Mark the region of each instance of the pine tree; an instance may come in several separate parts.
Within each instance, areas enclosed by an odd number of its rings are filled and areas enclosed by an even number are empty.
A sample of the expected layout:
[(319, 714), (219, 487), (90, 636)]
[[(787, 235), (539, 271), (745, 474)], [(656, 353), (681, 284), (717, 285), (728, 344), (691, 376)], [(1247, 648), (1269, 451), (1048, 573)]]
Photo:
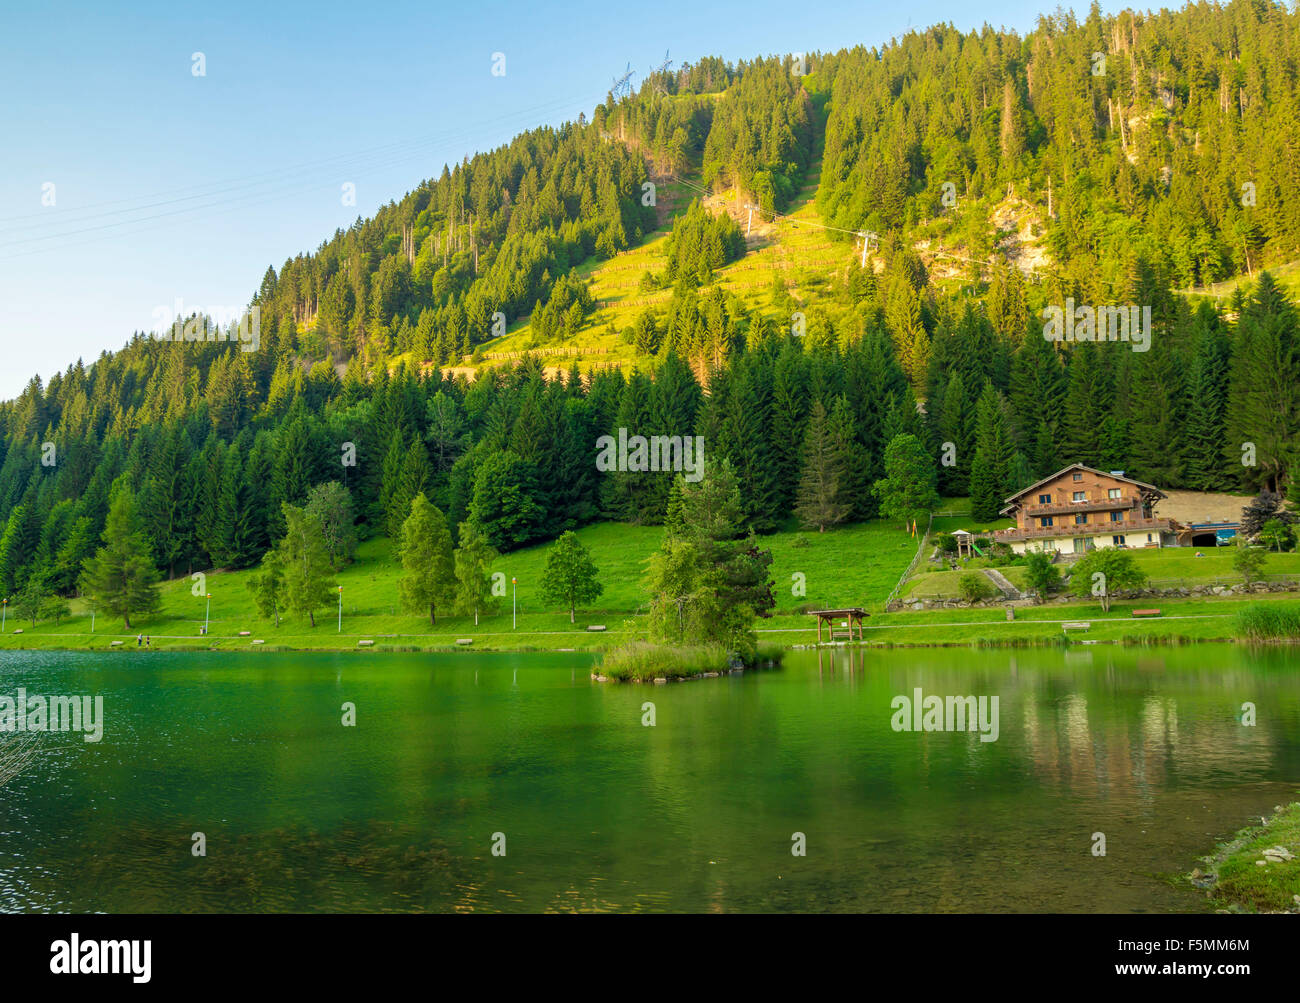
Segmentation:
[(776, 466), (769, 438), (770, 418), (770, 391), (765, 372), (753, 357), (743, 356), (738, 359), (717, 452), (729, 460), (739, 482), (745, 517), (756, 531), (762, 533), (774, 531), (781, 515)]
[(419, 438), (412, 438), (403, 454), (401, 465), (388, 505), (388, 533), (395, 543), (401, 539), (403, 525), (410, 513), (413, 499), (427, 490), (431, 479), (431, 471), (426, 450)]
[(970, 404), (960, 372), (952, 371), (942, 397), (937, 423), (942, 457), (948, 448), (946, 444), (951, 443), (953, 464), (949, 466), (942, 459), (939, 471), (939, 491), (947, 496), (963, 496), (969, 493), (969, 481), (974, 439), (973, 430), (974, 410)]
[(473, 614), (477, 626), (479, 614), (495, 612), (496, 603), (488, 570), (498, 556), (481, 528), (471, 521), (465, 521), (459, 524), (459, 545), (454, 554), (456, 585), (455, 606), (456, 612), (462, 615)]
[(771, 439), (780, 509), (787, 512), (793, 503), (801, 464), (801, 459), (805, 438), (804, 432), (809, 414), (806, 358), (795, 342), (788, 340), (783, 345), (774, 365), (773, 382), (772, 430)]
[(431, 625), (436, 625), (436, 610), (438, 606), (451, 606), (455, 602), (457, 583), (450, 533), (444, 515), (430, 503), (422, 492), (417, 492), (410, 503), (409, 514), (400, 529), (400, 559), (404, 574), (398, 579), (398, 588), (403, 608), (413, 612), (427, 609)]
[(1185, 483), (1193, 490), (1209, 492), (1226, 490), (1230, 485), (1226, 472), (1224, 458), (1227, 363), (1225, 345), (1213, 330), (1207, 329), (1201, 334), (1189, 381), (1191, 404), (1183, 437), (1185, 444)]
[(995, 521), (998, 517), (1002, 499), (1012, 492), (1012, 468), (1014, 452), (1007, 430), (1002, 397), (994, 388), (991, 382), (987, 382), (977, 404), (976, 445), (972, 466), (970, 486), (972, 517), (975, 521), (983, 523)]
[(829, 416), (819, 399), (813, 403), (804, 443), (802, 472), (800, 477), (795, 511), (803, 525), (824, 532), (827, 527), (837, 525), (847, 519), (852, 507), (845, 497), (846, 472), (843, 455), (836, 449), (831, 435)]
[(85, 565), (80, 586), (82, 593), (91, 596), (100, 607), (122, 616), (125, 629), (131, 630), (130, 615), (154, 612), (159, 607), (158, 572), (153, 564), (152, 548), (136, 505), (135, 495), (123, 484), (117, 487), (112, 499), (102, 538), (103, 546)]
[(1243, 467), (1243, 478), (1250, 486), (1264, 485), (1279, 493), (1287, 483), (1300, 435), (1300, 340), (1297, 336), (1296, 313), (1267, 272), (1262, 274), (1255, 293), (1243, 312), (1233, 346), (1227, 411), (1228, 439), (1225, 451), (1232, 461), (1241, 464), (1248, 443), (1252, 445), (1256, 465)]
[(1075, 347), (1070, 358), (1068, 382), (1061, 431), (1058, 440), (1059, 454), (1068, 463), (1078, 462), (1097, 467), (1101, 462), (1100, 427), (1109, 406), (1099, 392), (1101, 379), (1094, 345), (1086, 343)]
[(871, 489), (872, 462), (866, 447), (861, 442), (851, 407), (846, 395), (837, 396), (830, 411), (828, 425), (832, 446), (843, 474), (841, 489), (841, 499), (850, 506), (848, 518), (860, 521), (876, 517), (877, 512), (877, 500)]

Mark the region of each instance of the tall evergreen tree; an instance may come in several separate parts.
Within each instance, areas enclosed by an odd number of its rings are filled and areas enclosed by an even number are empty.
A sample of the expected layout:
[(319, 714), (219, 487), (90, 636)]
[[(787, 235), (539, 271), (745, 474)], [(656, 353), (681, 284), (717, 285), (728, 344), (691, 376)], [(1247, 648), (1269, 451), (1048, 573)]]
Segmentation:
[(152, 547), (144, 528), (144, 522), (137, 508), (135, 496), (125, 484), (120, 484), (114, 493), (102, 538), (103, 546), (85, 565), (81, 582), (81, 592), (92, 597), (98, 606), (122, 616), (125, 629), (133, 629), (130, 620), (132, 614), (143, 614), (156, 611), (160, 603), (160, 595), (157, 588), (158, 574), (153, 562)]
[(803, 525), (824, 532), (828, 526), (838, 525), (846, 519), (852, 510), (852, 505), (846, 494), (847, 473), (844, 455), (837, 449), (831, 433), (830, 419), (822, 403), (814, 400), (805, 438), (802, 473), (800, 477), (795, 511)]
[(450, 532), (443, 514), (429, 503), (423, 492), (417, 492), (410, 504), (409, 514), (401, 528), (400, 557), (403, 573), (397, 582), (403, 608), (413, 611), (427, 610), (431, 626), (436, 625), (436, 610), (438, 606), (449, 607), (455, 603), (457, 584)]

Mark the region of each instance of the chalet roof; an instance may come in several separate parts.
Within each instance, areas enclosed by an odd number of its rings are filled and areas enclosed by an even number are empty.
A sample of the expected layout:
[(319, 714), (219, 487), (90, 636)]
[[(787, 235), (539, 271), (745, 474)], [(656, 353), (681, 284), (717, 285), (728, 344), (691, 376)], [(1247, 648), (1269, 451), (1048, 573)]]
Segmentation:
[(1144, 488), (1156, 494), (1161, 498), (1165, 497), (1164, 493), (1154, 485), (1121, 475), (1091, 467), (1081, 463), (1075, 463), (1064, 468), (1051, 475), (1040, 480), (1011, 496), (1005, 498), (1004, 503), (1011, 508), (1017, 500), (1030, 493), (1047, 483), (1052, 482), (1066, 473), (1075, 470), (1087, 471)]

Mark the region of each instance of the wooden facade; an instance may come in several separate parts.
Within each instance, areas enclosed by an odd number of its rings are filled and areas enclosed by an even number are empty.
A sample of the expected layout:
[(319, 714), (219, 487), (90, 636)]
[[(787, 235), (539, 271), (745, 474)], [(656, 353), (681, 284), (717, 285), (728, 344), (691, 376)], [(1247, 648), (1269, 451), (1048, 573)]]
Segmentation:
[(1155, 486), (1127, 477), (1117, 471), (1108, 472), (1075, 463), (1006, 499), (1002, 514), (1016, 518), (1016, 528), (993, 532), (993, 540), (1009, 545), (1016, 552), (1035, 550), (1081, 553), (1100, 547), (1130, 548), (1174, 545), (1177, 526), (1172, 519), (1155, 519), (1152, 507), (1165, 495)]

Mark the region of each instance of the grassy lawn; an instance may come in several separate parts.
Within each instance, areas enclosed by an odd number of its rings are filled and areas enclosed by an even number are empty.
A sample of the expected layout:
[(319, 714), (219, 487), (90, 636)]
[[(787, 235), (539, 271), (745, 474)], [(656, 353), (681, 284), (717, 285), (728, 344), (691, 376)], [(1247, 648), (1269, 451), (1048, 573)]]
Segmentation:
[[(336, 606), (319, 611), (314, 628), (305, 620), (285, 620), (279, 627), (258, 617), (245, 583), (255, 571), (208, 573), (205, 585), (211, 595), (210, 634), (201, 636), (206, 600), (193, 595), (188, 577), (163, 584), (161, 612), (136, 619), (128, 633), (117, 618), (97, 616), (93, 635), (83, 604), (73, 601), (73, 615), (58, 625), (20, 623), (11, 614), (0, 640), (0, 648), (107, 648), (114, 639), (133, 649), (137, 632), (149, 634), (156, 647), (249, 650), (252, 638), (265, 640), (260, 650), (277, 648), (357, 649), (358, 639), (374, 640), (374, 648), (454, 648), (458, 638), (473, 638), (473, 648), (600, 650), (646, 636), (646, 561), (660, 543), (661, 528), (601, 522), (579, 530), (577, 535), (590, 550), (606, 590), (572, 625), (566, 612), (547, 605), (540, 597), (540, 581), (550, 543), (503, 555), (492, 569), (507, 578), (507, 593), (497, 612), (479, 617), (441, 616), (432, 628), (426, 616), (401, 611), (396, 584), (400, 571), (386, 539), (371, 539), (360, 546), (357, 561), (336, 576), (343, 587), (343, 631), (339, 632)], [(777, 606), (774, 616), (757, 624), (761, 639), (783, 645), (815, 642), (816, 623), (800, 610), (861, 605), (872, 613), (863, 639), (886, 644), (1056, 643), (1062, 636), (1061, 621), (1090, 620), (1093, 629), (1071, 640), (1114, 640), (1137, 637), (1155, 640), (1214, 640), (1232, 637), (1232, 614), (1247, 597), (1195, 598), (1159, 602), (1163, 618), (1134, 621), (1129, 610), (1151, 605), (1151, 600), (1114, 603), (1108, 616), (1095, 601), (1021, 608), (1009, 623), (1001, 606), (884, 614), (883, 603), (915, 552), (916, 540), (896, 526), (878, 521), (847, 526), (822, 534), (788, 529), (761, 539), (775, 557), (770, 569)], [(1213, 572), (1218, 555), (1195, 560), (1187, 551), (1137, 552), (1147, 564), (1164, 554), (1180, 566)], [(955, 586), (961, 572), (932, 572), (916, 577), (909, 587), (919, 593)], [(1270, 558), (1270, 570), (1295, 569), (1297, 554)], [(517, 623), (512, 620), (509, 578), (517, 578)], [(1017, 586), (1023, 585), (1023, 567), (1001, 569)], [(1300, 604), (1296, 599), (1256, 596), (1255, 601)], [(604, 625), (604, 632), (588, 632), (588, 625)]]
[[(362, 542), (355, 562), (336, 576), (343, 589), (343, 629), (340, 633), (336, 605), (317, 612), (315, 627), (305, 620), (285, 620), (279, 627), (258, 617), (246, 582), (257, 570), (207, 573), (205, 587), (211, 595), (209, 634), (200, 635), (208, 600), (191, 593), (196, 584), (187, 578), (166, 582), (161, 586), (162, 606), (157, 614), (133, 618), (133, 630), (125, 631), (119, 618), (98, 614), (93, 635), (89, 616), (80, 600), (71, 602), (73, 615), (58, 625), (43, 621), (34, 626), (9, 616), (0, 647), (105, 648), (114, 640), (126, 639), (123, 647), (134, 647), (137, 632), (151, 636), (155, 647), (248, 648), (253, 638), (265, 640), (265, 647), (354, 648), (359, 639), (375, 639), (375, 647), (454, 647), (458, 638), (473, 638), (477, 647), (511, 648), (540, 647), (600, 648), (644, 634), (646, 561), (659, 545), (662, 528), (601, 522), (577, 531), (599, 569), (604, 592), (592, 609), (581, 611), (572, 625), (566, 612), (543, 603), (539, 587), (550, 543), (503, 555), (491, 570), (505, 574), (508, 590), (496, 613), (479, 617), (441, 616), (433, 627), (426, 616), (401, 611), (396, 585), (400, 572), (385, 538)], [(775, 556), (771, 568), (778, 608), (790, 612), (804, 607), (862, 605), (879, 609), (914, 553), (915, 541), (898, 527), (876, 522), (847, 526), (824, 534), (783, 531), (761, 539)], [(510, 578), (517, 579), (517, 627), (512, 622)], [(604, 633), (587, 632), (592, 623), (606, 626)]]
[[(1212, 874), (1217, 877), (1211, 891), (1211, 898), (1220, 905), (1246, 912), (1300, 911), (1300, 801), (1283, 807), (1265, 824), (1241, 830), (1234, 839), (1220, 847), (1217, 855), (1207, 859)], [(1282, 847), (1292, 857), (1270, 860), (1264, 856), (1265, 850)]]
[[(1186, 548), (1139, 549), (1129, 552), (1151, 579), (1162, 580), (1178, 579), (1193, 585), (1211, 584), (1217, 581), (1226, 584), (1236, 584), (1242, 581), (1241, 574), (1232, 568), (1233, 548)], [(1300, 553), (1273, 553), (1268, 556), (1263, 570), (1265, 574), (1300, 574)], [(1205, 555), (1197, 558), (1197, 552)]]
[[(1228, 548), (1199, 551), (1205, 556), (1197, 558), (1194, 548), (1134, 549), (1131, 554), (1155, 587), (1172, 588), (1221, 584), (1227, 586), (1239, 584), (1243, 581), (1241, 574), (1232, 567), (1233, 552)], [(929, 563), (923, 560), (916, 573), (906, 584), (901, 593), (902, 597), (959, 598), (958, 583), (965, 570), (991, 566), (989, 562), (975, 558), (960, 570), (928, 571)], [(1279, 574), (1300, 575), (1300, 553), (1269, 554), (1262, 571), (1267, 575)], [(1012, 565), (997, 569), (1017, 587), (1023, 589), (1027, 587), (1025, 567)]]
[[(868, 620), (863, 634), (865, 643), (910, 646), (1047, 643), (1063, 643), (1063, 622), (1090, 622), (1089, 631), (1070, 633), (1069, 643), (1095, 642), (1179, 643), (1185, 641), (1234, 640), (1233, 617), (1244, 602), (1278, 603), (1300, 610), (1300, 601), (1294, 598), (1242, 597), (1160, 601), (1161, 618), (1133, 619), (1130, 610), (1151, 606), (1150, 601), (1113, 602), (1108, 614), (1095, 602), (1017, 608), (1015, 621), (1007, 621), (1002, 606), (875, 614)], [(759, 638), (789, 644), (807, 644), (816, 642), (816, 626), (805, 616), (777, 616), (758, 625)]]

